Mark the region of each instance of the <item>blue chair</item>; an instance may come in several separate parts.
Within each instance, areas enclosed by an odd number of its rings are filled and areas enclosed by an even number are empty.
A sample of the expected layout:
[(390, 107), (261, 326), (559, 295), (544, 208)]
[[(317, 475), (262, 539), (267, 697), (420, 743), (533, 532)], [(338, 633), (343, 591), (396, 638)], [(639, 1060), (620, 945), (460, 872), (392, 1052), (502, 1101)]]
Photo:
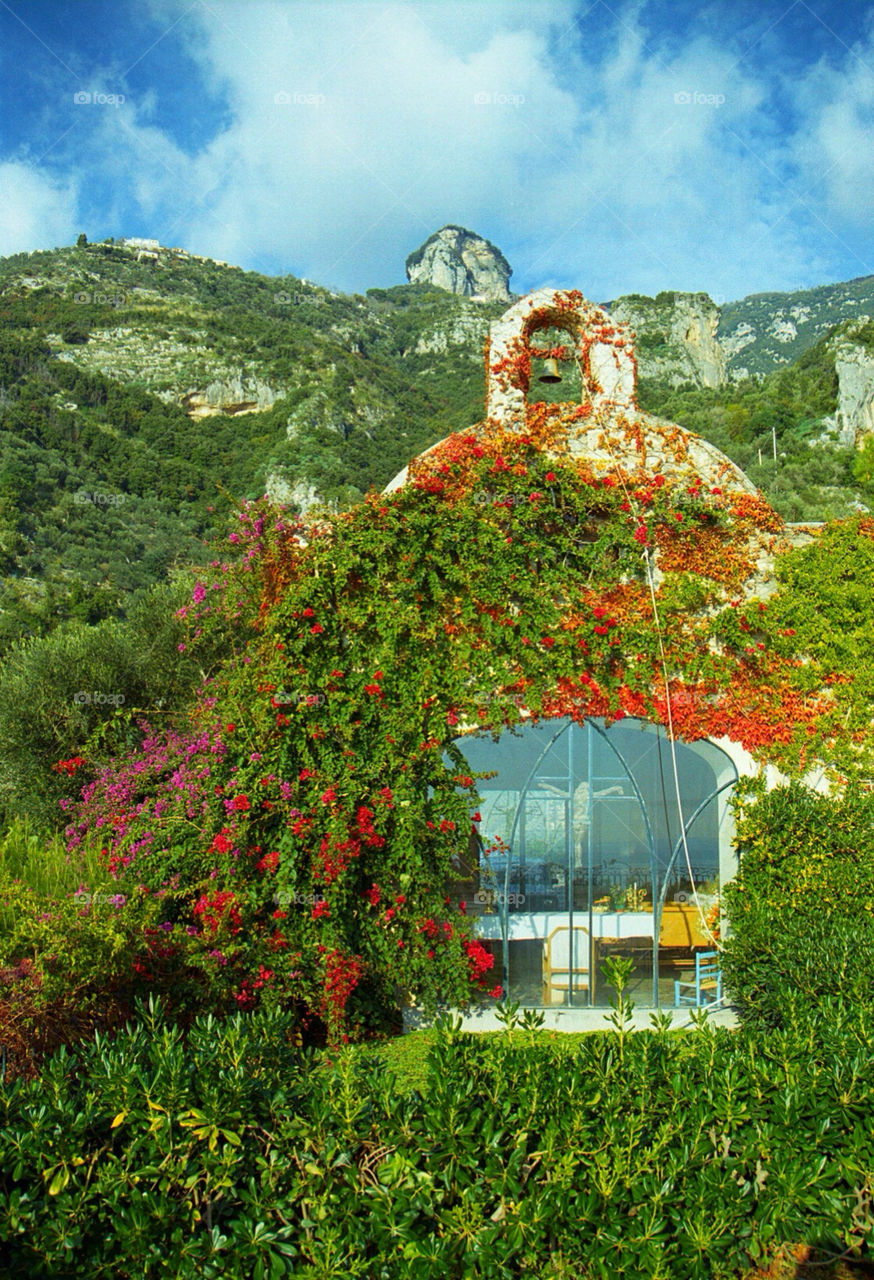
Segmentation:
[(722, 1000), (722, 977), (719, 962), (719, 954), (716, 950), (695, 953), (695, 975), (692, 981), (674, 980), (675, 995), (674, 1008), (689, 1005), (699, 1008), (704, 1006), (720, 1004)]

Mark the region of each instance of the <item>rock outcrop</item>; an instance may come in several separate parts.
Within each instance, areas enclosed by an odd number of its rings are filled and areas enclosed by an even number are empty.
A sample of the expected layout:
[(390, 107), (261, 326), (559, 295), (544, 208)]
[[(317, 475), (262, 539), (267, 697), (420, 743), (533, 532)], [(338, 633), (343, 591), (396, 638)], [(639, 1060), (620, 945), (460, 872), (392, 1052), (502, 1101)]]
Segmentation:
[(510, 302), (513, 298), (507, 286), (512, 269), (503, 254), (486, 239), (460, 226), (447, 225), (430, 236), (406, 261), (406, 274), (410, 283), (429, 283), (453, 293), (480, 301)]
[(281, 394), (268, 384), (257, 378), (238, 377), (225, 380), (217, 379), (207, 384), (205, 388), (189, 390), (180, 397), (180, 404), (191, 417), (198, 418), (220, 414), (233, 415), (263, 411), (272, 407)]
[(725, 358), (716, 336), (720, 317), (719, 309), (706, 293), (660, 293), (655, 299), (638, 294), (625, 296), (607, 305), (610, 317), (633, 329), (640, 372), (643, 377), (664, 380), (676, 386), (688, 382), (701, 387), (718, 387), (727, 380)]
[(836, 336), (834, 343), (835, 367), (838, 379), (838, 404), (836, 416), (839, 443), (846, 445), (860, 444), (863, 437), (874, 432), (874, 351), (871, 346), (859, 340), (858, 331), (871, 323), (868, 316), (863, 316)]

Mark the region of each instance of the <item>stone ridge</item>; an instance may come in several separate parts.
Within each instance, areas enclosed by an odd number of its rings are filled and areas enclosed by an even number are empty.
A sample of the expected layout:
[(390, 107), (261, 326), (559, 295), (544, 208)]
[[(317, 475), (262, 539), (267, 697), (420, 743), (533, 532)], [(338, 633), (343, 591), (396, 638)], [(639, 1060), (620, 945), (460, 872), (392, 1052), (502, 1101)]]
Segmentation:
[(405, 260), (406, 276), (411, 283), (427, 283), (444, 289), (452, 293), (481, 301), (512, 301), (508, 283), (512, 268), (500, 250), (486, 239), (467, 229), (454, 224), (448, 224), (432, 235)]

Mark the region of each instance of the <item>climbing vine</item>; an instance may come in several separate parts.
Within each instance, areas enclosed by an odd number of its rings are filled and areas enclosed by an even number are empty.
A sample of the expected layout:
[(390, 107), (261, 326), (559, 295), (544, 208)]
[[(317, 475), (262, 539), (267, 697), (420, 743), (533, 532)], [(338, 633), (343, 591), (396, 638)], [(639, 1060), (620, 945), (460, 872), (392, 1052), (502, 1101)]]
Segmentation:
[[(783, 576), (786, 590), (771, 601), (756, 599), (754, 573), (764, 547), (773, 549), (780, 522), (762, 500), (674, 465), (668, 473), (575, 457), (568, 444), (587, 407), (532, 405), (522, 433), (492, 424), (452, 437), (413, 464), (406, 486), (391, 495), (373, 494), (349, 513), (296, 522), (264, 501), (245, 508), (227, 549), (186, 609), (193, 645), (219, 621), (234, 620), (238, 650), (206, 692), (194, 719), (200, 739), (137, 788), (133, 761), (125, 794), (112, 802), (110, 777), (90, 789), (72, 816), (72, 838), (100, 826), (117, 876), (165, 896), (168, 925), (160, 943), (209, 974), (210, 991), (241, 1006), (295, 1000), (336, 1037), (357, 1034), (401, 998), (462, 1001), (477, 989), (497, 995), (491, 957), (473, 936), (463, 908), (477, 884), (478, 815), (476, 783), (455, 743), (464, 731), (497, 732), (525, 717), (639, 717), (668, 724), (684, 739), (727, 736), (788, 770), (804, 770), (815, 757), (861, 768), (868, 729), (849, 649), (816, 641), (812, 551)], [(803, 625), (791, 626), (793, 593), (803, 578), (806, 604)], [(866, 539), (868, 580), (872, 573), (871, 528), (858, 526)], [(173, 776), (187, 787), (185, 806), (174, 800)], [(859, 736), (852, 753), (841, 748), (846, 727)]]

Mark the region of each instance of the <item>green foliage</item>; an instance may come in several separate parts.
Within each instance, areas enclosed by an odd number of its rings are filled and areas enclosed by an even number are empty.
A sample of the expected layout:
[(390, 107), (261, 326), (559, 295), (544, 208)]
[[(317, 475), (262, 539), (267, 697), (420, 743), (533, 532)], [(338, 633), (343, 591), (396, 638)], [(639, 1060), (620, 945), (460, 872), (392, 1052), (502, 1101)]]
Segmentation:
[[(871, 315), (874, 298), (874, 275), (789, 293), (769, 292), (755, 294), (721, 305), (718, 337), (721, 342), (731, 343), (733, 339), (742, 338), (727, 361), (730, 374), (742, 368), (747, 369), (753, 378), (762, 378), (772, 372), (776, 365), (791, 363), (838, 326), (850, 322), (855, 330), (859, 315)], [(796, 331), (794, 337), (785, 331), (787, 310)], [(775, 321), (780, 322), (780, 338), (775, 335)]]
[(853, 476), (866, 491), (868, 497), (874, 497), (874, 436), (869, 435), (863, 441), (861, 446), (856, 452), (853, 462)]
[(644, 1276), (659, 1280), (724, 1280), (769, 1261), (780, 1242), (802, 1239), (825, 1250), (858, 1256), (871, 1242), (874, 1219), (866, 1176), (874, 1156), (874, 1140), (865, 1119), (874, 1103), (874, 1041), (869, 1022), (858, 1018), (767, 1038), (704, 1029), (679, 1036), (647, 1031), (629, 1036), (622, 1052), (615, 1034), (583, 1037), (569, 1049), (550, 1036), (436, 1035), (420, 1093), (405, 1093), (381, 1060), (357, 1051), (334, 1052), (328, 1061), (300, 1048), (295, 1019), (275, 1011), (194, 1023), (187, 1032), (167, 1025), (160, 1008), (138, 1009), (138, 1024), (110, 1041), (104, 1034), (74, 1056), (62, 1050), (48, 1063), (42, 1079), (0, 1088), (0, 1246), (15, 1275), (126, 1279), (144, 1275), (280, 1277), (477, 1277)]
[[(794, 364), (773, 371), (760, 380), (750, 379), (716, 388), (676, 387), (643, 378), (638, 392), (642, 409), (676, 422), (702, 436), (730, 457), (751, 478), (786, 521), (828, 520), (852, 515), (857, 491), (856, 450), (822, 440), (814, 446), (808, 441), (814, 425), (837, 409), (837, 380), (834, 355), (827, 339), (804, 352)], [(777, 444), (777, 459), (773, 452), (774, 434)]]
[[(6, 882), (14, 881), (46, 901), (71, 895), (84, 884), (101, 889), (112, 883), (96, 845), (86, 845), (75, 858), (71, 856), (62, 837), (57, 833), (45, 831), (25, 814), (16, 814), (0, 837), (0, 875)], [(0, 934), (10, 930), (15, 922), (0, 907)]]
[(830, 673), (838, 674), (832, 693), (833, 742), (829, 753), (831, 765), (841, 774), (864, 779), (874, 776), (874, 766), (869, 739), (874, 691), (874, 617), (870, 606), (874, 593), (874, 524), (870, 517), (860, 516), (825, 526), (808, 546), (799, 547), (777, 559), (775, 571), (780, 590), (768, 602), (765, 625), (770, 644), (779, 652), (793, 651), (806, 657), (798, 673), (799, 684), (813, 690)]
[(766, 792), (760, 780), (739, 787), (736, 847), (741, 861), (737, 877), (722, 888), (731, 930), (722, 958), (727, 989), (747, 1022), (764, 1028), (783, 1027), (811, 1017), (826, 998), (836, 999), (870, 1017), (874, 1014), (874, 793), (853, 788), (831, 798), (795, 782)]
[[(58, 827), (63, 817), (57, 801), (76, 793), (103, 762), (140, 742), (135, 722), (143, 715), (168, 718), (182, 711), (224, 651), (228, 632), (214, 631), (210, 644), (179, 652), (187, 629), (173, 611), (190, 598), (191, 580), (183, 577), (170, 584), (160, 584), (131, 605), (126, 621), (106, 620), (92, 627), (78, 622), (65, 623), (47, 636), (16, 643), (0, 662), (0, 810), (8, 816), (23, 814), (48, 827)], [(86, 755), (84, 772), (59, 773), (54, 768), (60, 760)]]

